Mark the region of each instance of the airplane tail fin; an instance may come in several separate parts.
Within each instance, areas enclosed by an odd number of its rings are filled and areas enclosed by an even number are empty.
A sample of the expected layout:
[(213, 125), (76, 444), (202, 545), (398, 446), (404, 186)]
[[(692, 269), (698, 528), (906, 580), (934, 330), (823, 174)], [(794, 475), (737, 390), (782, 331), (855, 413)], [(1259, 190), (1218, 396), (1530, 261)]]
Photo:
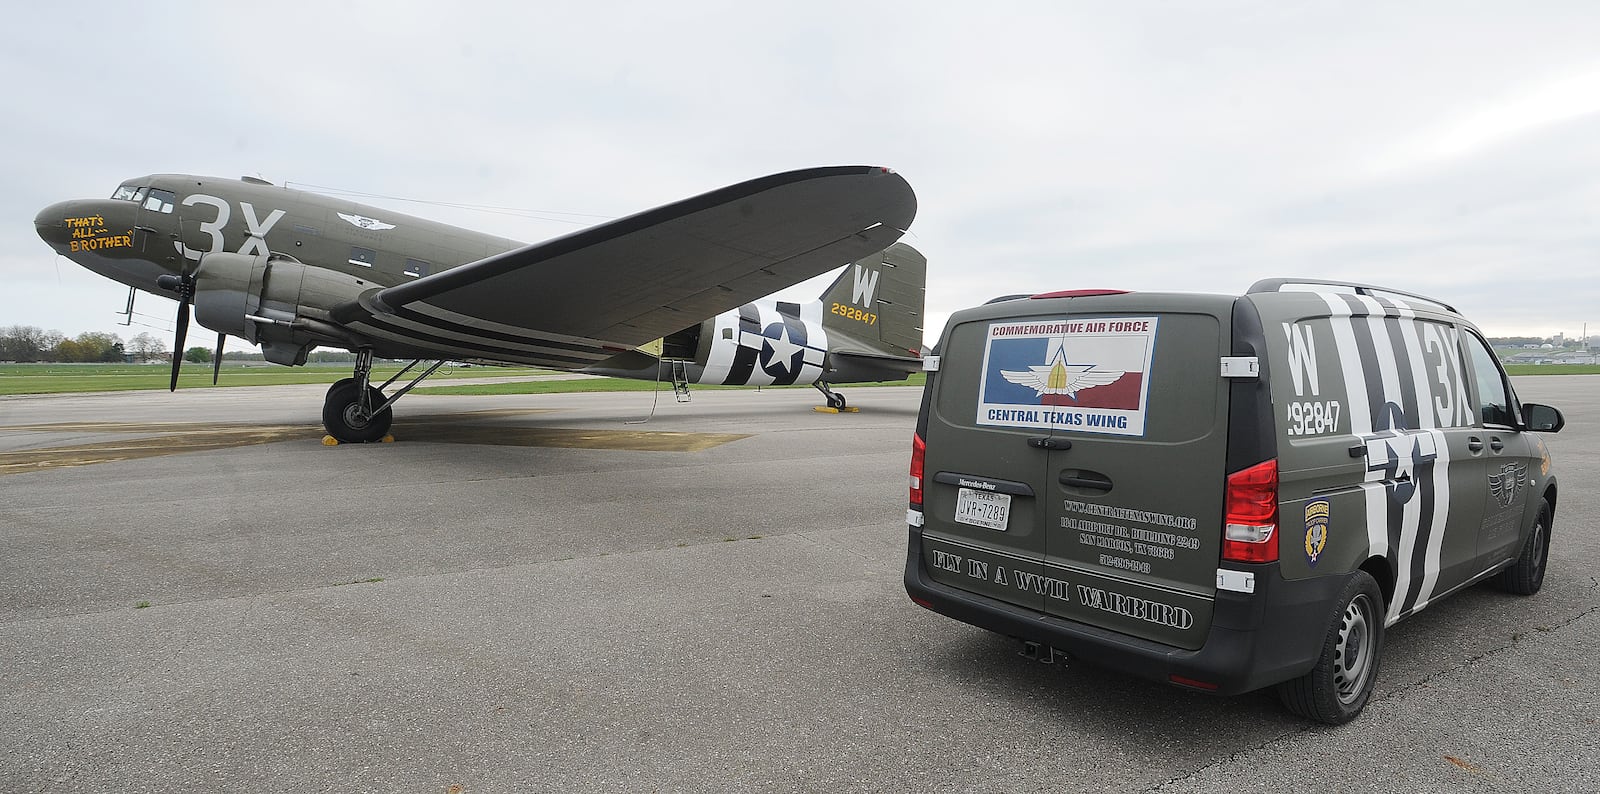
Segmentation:
[(909, 244), (897, 242), (883, 251), (861, 259), (846, 268), (839, 277), (821, 296), (824, 326), (829, 335), (831, 352), (877, 357), (911, 358), (921, 356), (927, 259)]

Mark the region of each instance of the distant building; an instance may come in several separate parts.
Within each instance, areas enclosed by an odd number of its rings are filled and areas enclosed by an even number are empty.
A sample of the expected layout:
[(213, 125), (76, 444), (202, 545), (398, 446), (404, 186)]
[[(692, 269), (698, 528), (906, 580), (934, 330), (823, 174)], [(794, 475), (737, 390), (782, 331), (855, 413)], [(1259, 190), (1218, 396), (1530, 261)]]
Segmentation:
[(1542, 350), (1535, 350), (1531, 351), (1518, 353), (1502, 360), (1509, 364), (1547, 364), (1552, 363), (1553, 356), (1550, 351)]
[(1550, 357), (1552, 363), (1563, 364), (1576, 364), (1591, 365), (1600, 363), (1600, 356), (1593, 351), (1573, 351), (1556, 354)]

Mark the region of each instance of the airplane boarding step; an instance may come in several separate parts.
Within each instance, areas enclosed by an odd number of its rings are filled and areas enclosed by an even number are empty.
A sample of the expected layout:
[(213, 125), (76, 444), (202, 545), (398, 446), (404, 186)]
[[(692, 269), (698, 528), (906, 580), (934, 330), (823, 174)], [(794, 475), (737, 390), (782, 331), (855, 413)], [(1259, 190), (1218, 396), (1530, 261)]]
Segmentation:
[(672, 379), (676, 402), (681, 403), (689, 402), (691, 398), (685, 360), (672, 360)]

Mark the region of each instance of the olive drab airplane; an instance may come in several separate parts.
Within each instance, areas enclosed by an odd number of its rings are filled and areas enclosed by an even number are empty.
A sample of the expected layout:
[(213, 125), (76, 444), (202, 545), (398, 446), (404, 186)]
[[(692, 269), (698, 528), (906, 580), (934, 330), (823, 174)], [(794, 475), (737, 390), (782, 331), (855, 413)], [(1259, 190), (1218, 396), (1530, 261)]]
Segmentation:
[[(837, 409), (845, 403), (827, 384), (896, 379), (919, 367), (925, 259), (898, 241), (915, 216), (916, 199), (907, 181), (890, 169), (862, 165), (805, 169), (758, 178), (531, 245), (245, 177), (239, 180), (169, 174), (129, 179), (109, 199), (65, 201), (43, 209), (35, 219), (37, 234), (57, 252), (93, 271), (140, 290), (178, 299), (171, 388), (175, 388), (190, 315), (217, 335), (218, 356), (227, 335), (258, 345), (271, 363), (301, 365), (316, 345), (357, 352), (353, 375), (330, 386), (323, 410), (324, 427), (337, 441), (375, 441), (388, 434), (394, 402), (449, 360), (515, 364), (653, 379), (671, 378), (680, 392), (689, 382), (739, 384), (814, 383)], [(820, 303), (749, 302), (842, 266), (846, 269)], [(368, 383), (374, 357), (412, 360), (412, 364), (381, 387)], [(382, 391), (425, 362), (433, 362), (390, 395)]]

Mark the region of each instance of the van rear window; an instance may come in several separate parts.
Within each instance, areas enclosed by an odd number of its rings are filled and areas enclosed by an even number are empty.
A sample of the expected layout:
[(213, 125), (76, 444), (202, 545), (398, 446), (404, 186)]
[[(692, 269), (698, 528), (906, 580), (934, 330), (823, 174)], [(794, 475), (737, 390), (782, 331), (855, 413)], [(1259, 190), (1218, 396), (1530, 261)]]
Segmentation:
[[(1032, 432), (1080, 433), (1160, 440), (1183, 440), (1208, 433), (1216, 414), (1216, 401), (1224, 386), (1219, 374), (1220, 322), (1211, 315), (1175, 313), (1132, 315), (1082, 316), (1044, 316), (968, 322), (954, 327), (940, 368), (947, 387), (940, 388), (938, 409), (948, 421)], [(957, 382), (971, 387), (948, 388)]]

